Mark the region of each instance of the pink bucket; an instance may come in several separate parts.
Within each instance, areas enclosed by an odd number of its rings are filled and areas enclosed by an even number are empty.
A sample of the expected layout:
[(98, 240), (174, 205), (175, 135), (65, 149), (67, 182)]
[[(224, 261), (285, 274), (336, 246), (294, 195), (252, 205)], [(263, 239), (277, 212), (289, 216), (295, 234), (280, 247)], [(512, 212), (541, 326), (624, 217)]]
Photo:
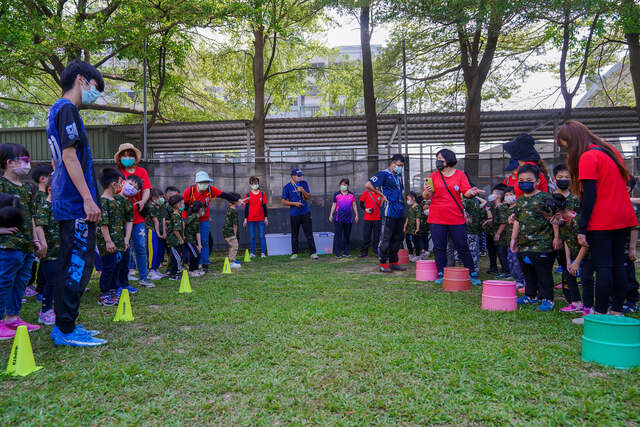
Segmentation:
[(420, 260), (416, 262), (416, 280), (421, 281), (435, 281), (438, 277), (436, 264), (434, 260)]
[(398, 256), (398, 264), (404, 265), (409, 264), (409, 255), (408, 250), (404, 249), (400, 249), (397, 254)]
[(483, 282), (482, 309), (492, 311), (513, 311), (517, 310), (517, 301), (516, 286), (515, 282), (494, 280), (487, 280)]

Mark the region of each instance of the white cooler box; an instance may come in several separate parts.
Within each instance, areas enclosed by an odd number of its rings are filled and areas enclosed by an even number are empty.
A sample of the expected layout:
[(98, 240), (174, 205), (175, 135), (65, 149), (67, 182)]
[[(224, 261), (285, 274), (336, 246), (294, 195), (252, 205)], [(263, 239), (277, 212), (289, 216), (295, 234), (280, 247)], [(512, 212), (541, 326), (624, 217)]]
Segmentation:
[[(267, 246), (267, 252), (269, 256), (286, 255), (292, 255), (291, 238), (291, 233), (274, 233), (265, 235)], [(313, 234), (316, 247), (318, 254), (329, 254), (333, 253), (334, 232), (314, 232)], [(301, 230), (299, 237), (300, 241), (304, 239), (304, 235)]]

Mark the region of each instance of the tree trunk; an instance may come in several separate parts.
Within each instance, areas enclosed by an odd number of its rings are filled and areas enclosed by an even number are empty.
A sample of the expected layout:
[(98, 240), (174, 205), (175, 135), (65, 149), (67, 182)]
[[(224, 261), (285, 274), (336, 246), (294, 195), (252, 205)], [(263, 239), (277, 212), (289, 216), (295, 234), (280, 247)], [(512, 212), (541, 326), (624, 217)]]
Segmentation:
[(266, 182), (265, 154), (264, 139), (265, 117), (265, 87), (264, 64), (264, 58), (265, 38), (263, 28), (257, 27), (254, 31), (253, 79), (254, 81), (254, 111), (253, 124), (255, 147), (255, 160), (256, 174), (262, 182)]
[(473, 179), (475, 184), (478, 183), (477, 179), (479, 175), (479, 151), (482, 127), (480, 113), (481, 115), (482, 86), (475, 77), (473, 84), (467, 86), (467, 94), (465, 107), (464, 124), (465, 148), (465, 163), (464, 168), (468, 175)]
[(370, 7), (367, 5), (361, 7), (360, 14), (360, 32), (362, 56), (363, 76), (364, 100), (367, 134), (367, 147), (368, 169), (369, 176), (373, 176), (378, 171), (378, 139), (377, 118), (376, 103), (374, 89), (372, 60), (370, 42)]
[(640, 34), (636, 33), (628, 33), (624, 35), (628, 44), (630, 63), (630, 71), (634, 90), (636, 105), (636, 109), (638, 113), (639, 121), (640, 119)]

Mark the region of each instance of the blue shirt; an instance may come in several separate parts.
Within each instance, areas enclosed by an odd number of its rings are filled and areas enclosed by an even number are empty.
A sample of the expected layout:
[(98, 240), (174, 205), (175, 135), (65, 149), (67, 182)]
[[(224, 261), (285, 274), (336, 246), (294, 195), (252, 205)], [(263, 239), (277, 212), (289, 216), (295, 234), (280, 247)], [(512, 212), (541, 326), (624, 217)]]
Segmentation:
[[(304, 205), (302, 207), (290, 206), (290, 216), (296, 216), (305, 214), (311, 211), (308, 204), (303, 198), (301, 193), (297, 191), (293, 183), (290, 182), (284, 186), (282, 194), (282, 199), (292, 202), (300, 202)], [(309, 187), (306, 181), (301, 181), (296, 184), (301, 187), (308, 193), (310, 193)]]
[(382, 215), (393, 218), (404, 218), (404, 207), (402, 198), (403, 186), (403, 179), (401, 174), (395, 174), (388, 168), (381, 171), (369, 179), (369, 182), (376, 188), (381, 188), (381, 190), (387, 199), (387, 202), (383, 203), (381, 210)]
[(52, 207), (54, 218), (58, 221), (81, 219), (86, 217), (84, 210), (84, 203), (82, 197), (71, 180), (62, 159), (63, 150), (70, 147), (74, 147), (83, 172), (86, 183), (95, 203), (99, 205), (98, 194), (93, 169), (92, 158), (87, 135), (78, 110), (74, 104), (65, 98), (60, 98), (50, 109), (47, 117), (46, 126), (47, 139), (55, 166), (55, 171), (53, 172), (51, 189)]

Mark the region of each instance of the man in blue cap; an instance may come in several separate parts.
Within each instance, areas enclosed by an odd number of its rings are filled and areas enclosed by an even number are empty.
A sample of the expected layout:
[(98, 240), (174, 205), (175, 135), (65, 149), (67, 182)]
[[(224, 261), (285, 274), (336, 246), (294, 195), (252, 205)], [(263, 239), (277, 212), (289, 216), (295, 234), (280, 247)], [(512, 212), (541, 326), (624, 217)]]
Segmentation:
[(311, 198), (309, 187), (306, 181), (302, 180), (304, 175), (301, 169), (296, 168), (291, 171), (291, 181), (284, 186), (282, 194), (282, 204), (290, 207), (292, 254), (291, 259), (296, 259), (299, 251), (299, 243), (298, 238), (300, 226), (302, 227), (310, 250), (312, 259), (318, 259), (312, 229), (312, 224), (310, 208), (307, 202)]

